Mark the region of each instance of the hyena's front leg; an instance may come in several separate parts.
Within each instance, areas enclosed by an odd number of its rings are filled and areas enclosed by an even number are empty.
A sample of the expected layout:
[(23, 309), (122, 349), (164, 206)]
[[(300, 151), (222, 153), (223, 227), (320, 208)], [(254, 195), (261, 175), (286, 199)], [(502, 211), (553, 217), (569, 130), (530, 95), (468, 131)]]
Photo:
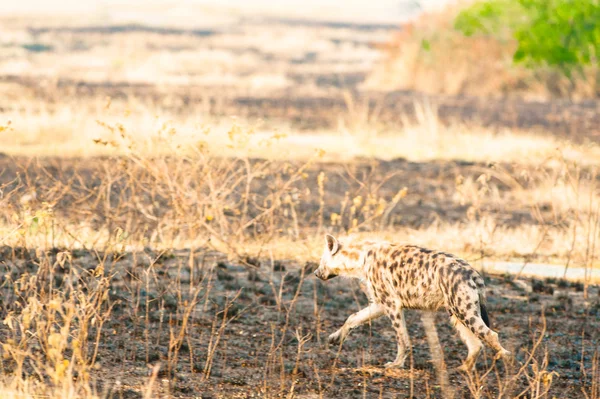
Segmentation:
[(342, 344), (351, 329), (355, 328), (371, 320), (378, 318), (384, 314), (384, 309), (382, 305), (371, 303), (369, 306), (350, 316), (339, 330), (329, 336), (328, 341), (331, 344)]
[(411, 346), (410, 338), (407, 330), (403, 310), (401, 308), (389, 313), (389, 316), (392, 320), (392, 324), (396, 332), (398, 349), (397, 357), (393, 362), (389, 362), (384, 365), (385, 368), (404, 367), (404, 364), (410, 350)]

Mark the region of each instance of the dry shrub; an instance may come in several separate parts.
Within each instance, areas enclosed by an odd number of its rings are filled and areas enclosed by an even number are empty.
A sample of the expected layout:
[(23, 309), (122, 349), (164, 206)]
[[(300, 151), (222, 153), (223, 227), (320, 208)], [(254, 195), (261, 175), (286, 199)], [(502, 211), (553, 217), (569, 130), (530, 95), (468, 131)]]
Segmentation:
[[(35, 258), (20, 264), (22, 270), (18, 267), (10, 269), (3, 267), (2, 297), (5, 302), (3, 322), (4, 326), (2, 350), (3, 387), (9, 392), (20, 392), (19, 396), (25, 394), (50, 394), (57, 397), (95, 397), (90, 377), (94, 370), (104, 323), (111, 317), (112, 306), (108, 299), (111, 276), (110, 272), (104, 273), (105, 261), (100, 262), (94, 270), (84, 270), (73, 267), (71, 251), (47, 252), (38, 250)], [(4, 247), (2, 257), (6, 261), (17, 254), (11, 254), (9, 247)], [(22, 248), (15, 251), (23, 253)]]

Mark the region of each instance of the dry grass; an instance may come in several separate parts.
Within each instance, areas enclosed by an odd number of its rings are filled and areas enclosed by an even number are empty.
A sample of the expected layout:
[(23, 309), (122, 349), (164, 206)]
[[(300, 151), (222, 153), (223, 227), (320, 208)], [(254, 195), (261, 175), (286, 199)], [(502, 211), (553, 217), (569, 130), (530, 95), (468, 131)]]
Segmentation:
[[(112, 121), (92, 123), (98, 133), (95, 148), (90, 145), (91, 137), (77, 143), (66, 134), (64, 142), (56, 143), (56, 136), (43, 129), (49, 125), (40, 123), (31, 140), (36, 145), (14, 144), (14, 155), (100, 155), (124, 157), (119, 168), (103, 166), (107, 188), (93, 187), (98, 202), (114, 183), (140, 185), (139, 191), (146, 191), (145, 185), (163, 187), (159, 203), (168, 202), (177, 207), (166, 214), (155, 201), (134, 199), (136, 214), (162, 228), (149, 237), (145, 231), (130, 244), (140, 241), (175, 248), (187, 248), (206, 244), (206, 236), (198, 240), (198, 228), (203, 229), (223, 242), (238, 241), (236, 252), (255, 247), (256, 254), (267, 251), (277, 257), (300, 259), (317, 256), (321, 243), (312, 233), (306, 234), (302, 220), (308, 215), (299, 215), (297, 209), (311, 211), (317, 199), (301, 194), (303, 190), (311, 190), (316, 182), (304, 181), (332, 160), (354, 163), (354, 157), (389, 159), (403, 157), (416, 162), (455, 159), (499, 164), (467, 178), (458, 175), (452, 201), (458, 205), (468, 205), (465, 222), (456, 223), (440, 221), (415, 230), (389, 231), (390, 213), (402, 197), (396, 197), (346, 198), (339, 204), (328, 204), (327, 212), (319, 211), (319, 229), (341, 226), (370, 235), (375, 228), (390, 239), (415, 242), (428, 246), (442, 246), (471, 258), (480, 253), (497, 258), (540, 257), (560, 262), (573, 258), (579, 264), (596, 264), (595, 252), (587, 255), (597, 216), (598, 196), (595, 147), (573, 146), (557, 150), (555, 139), (513, 134), (482, 136), (441, 127), (434, 118), (408, 128), (399, 138), (357, 137), (348, 133), (338, 136), (287, 135), (276, 133), (260, 133), (235, 125), (222, 133), (206, 127), (191, 128), (191, 122), (166, 124), (151, 118), (122, 117), (124, 123)], [(31, 177), (7, 184), (5, 201), (14, 204), (7, 212), (21, 208), (20, 225), (8, 214), (4, 217), (2, 243), (19, 245), (18, 229), (26, 225), (41, 212), (51, 214), (64, 197), (76, 195), (71, 191), (72, 178), (60, 178), (62, 189), (51, 197), (43, 185), (28, 183), (41, 178)], [(75, 218), (69, 216), (58, 221), (65, 231), (54, 231), (51, 245), (89, 247), (109, 245), (115, 226), (130, 226), (140, 224), (133, 215), (99, 229), (87, 217)], [(262, 183), (252, 190), (262, 190), (264, 178), (284, 164), (284, 174), (270, 193), (256, 192), (254, 217), (249, 216), (248, 203), (238, 199), (248, 195), (254, 180)], [(503, 225), (502, 207), (515, 206), (531, 214), (536, 223), (513, 226)], [(270, 240), (251, 244), (245, 239), (246, 229), (267, 223), (271, 231), (263, 231), (257, 236), (268, 235)], [(27, 237), (28, 245), (45, 248), (49, 245), (47, 236), (34, 234)], [(19, 134), (18, 122), (7, 126), (17, 140), (28, 134)], [(182, 232), (179, 217), (184, 215), (188, 221), (185, 228), (195, 234)], [(301, 235), (307, 238), (304, 244), (291, 246), (288, 238), (295, 241)], [(276, 216), (284, 219), (265, 222), (255, 218)], [(202, 171), (211, 171), (207, 179), (193, 178)], [(518, 163), (514, 171), (503, 169), (507, 162)], [(331, 196), (324, 187), (318, 191), (321, 198)], [(92, 187), (80, 187), (88, 196)], [(144, 127), (155, 134), (142, 134)], [(195, 133), (186, 135), (186, 126)], [(141, 130), (130, 132), (130, 125)], [(231, 220), (231, 214), (243, 217)], [(75, 230), (78, 240), (71, 239)], [(243, 174), (236, 168), (244, 166)], [(108, 207), (104, 214), (114, 212)], [(126, 205), (123, 197), (118, 204)], [(326, 177), (317, 179), (322, 184)], [(35, 152), (41, 147), (47, 151)], [(352, 201), (358, 201), (351, 210)], [(281, 163), (286, 159), (294, 163)]]
[[(360, 116), (371, 111), (356, 110), (356, 105), (348, 105), (348, 111), (338, 117), (338, 129), (334, 131), (309, 131), (297, 132), (284, 124), (278, 128), (265, 128), (260, 121), (251, 122), (238, 118), (215, 117), (210, 111), (193, 115), (169, 114), (136, 102), (111, 104), (110, 99), (91, 101), (83, 108), (74, 104), (61, 104), (50, 108), (41, 104), (30, 104), (0, 113), (3, 142), (2, 152), (9, 155), (24, 155), (82, 157), (102, 155), (124, 155), (129, 143), (134, 143), (138, 151), (150, 155), (168, 154), (175, 150), (201, 147), (213, 154), (228, 157), (248, 156), (274, 160), (292, 159), (300, 161), (310, 159), (318, 149), (324, 151), (324, 159), (351, 161), (357, 158), (373, 158), (387, 160), (402, 158), (417, 162), (436, 160), (458, 160), (478, 162), (515, 162), (532, 165), (540, 163), (554, 156), (558, 148), (566, 161), (576, 161), (581, 165), (595, 164), (600, 157), (600, 147), (590, 144), (575, 144), (560, 138), (507, 129), (499, 132), (487, 128), (457, 124), (447, 126), (439, 121), (436, 108), (430, 104), (416, 104), (416, 118), (405, 118), (401, 125), (381, 126), (369, 116)], [(121, 129), (127, 132), (127, 144), (119, 134)], [(113, 144), (107, 146), (93, 145), (93, 141)]]
[[(236, 229), (229, 226), (231, 219), (226, 217), (216, 225), (227, 230), (219, 239), (229, 241), (229, 233), (236, 230), (236, 240), (259, 253), (266, 251), (279, 258), (303, 259), (318, 256), (321, 242), (309, 233), (302, 245), (291, 246), (288, 238), (295, 240), (304, 229), (293, 209), (307, 207), (301, 203), (288, 202), (287, 195), (300, 189), (297, 183), (321, 168), (320, 164), (334, 161), (352, 164), (358, 159), (394, 160), (401, 157), (413, 162), (447, 161), (456, 160), (498, 165), (481, 169), (481, 175), (458, 176), (452, 202), (469, 205), (466, 222), (452, 223), (440, 221), (428, 226), (404, 231), (388, 230), (387, 221), (378, 224), (387, 206), (400, 199), (389, 198), (369, 199), (377, 210), (370, 210), (365, 201), (362, 209), (369, 212), (355, 230), (372, 234), (374, 226), (389, 239), (416, 242), (426, 246), (440, 246), (469, 257), (482, 251), (495, 258), (540, 256), (560, 263), (574, 256), (581, 264), (595, 219), (598, 196), (596, 177), (600, 149), (594, 145), (575, 144), (553, 137), (510, 131), (495, 133), (485, 129), (443, 125), (438, 119), (435, 108), (428, 104), (418, 105), (415, 119), (404, 118), (403, 126), (379, 128), (374, 112), (348, 100), (348, 111), (340, 115), (338, 132), (293, 133), (289, 128), (269, 131), (238, 121), (233, 123), (210, 115), (173, 115), (165, 117), (141, 104), (98, 101), (86, 104), (83, 112), (75, 112), (75, 105), (59, 105), (48, 109), (32, 106), (0, 115), (3, 119), (4, 153), (12, 156), (123, 157), (123, 168), (104, 172), (109, 181), (134, 182), (139, 175), (156, 182), (172, 182), (161, 198), (180, 197), (177, 214), (197, 214), (195, 232), (207, 217), (218, 218), (229, 212), (242, 212), (231, 207), (217, 182), (235, 181), (236, 186), (226, 189), (227, 195), (235, 197), (248, 181), (265, 179), (265, 174), (286, 160), (293, 162), (285, 176), (292, 181), (281, 181), (277, 207), (287, 207), (286, 217), (295, 217), (290, 226), (271, 221), (271, 228), (294, 233), (289, 237), (271, 233), (271, 240), (257, 244), (244, 241), (241, 226)], [(67, 231), (54, 234), (53, 245), (87, 247), (109, 245), (113, 229), (99, 229), (87, 222), (87, 215), (73, 224), (71, 218), (59, 222)], [(40, 197), (46, 189), (20, 180), (18, 188), (10, 202), (27, 205), (32, 198), (38, 208), (24, 208), (21, 224), (41, 212), (52, 212), (62, 198)], [(206, 239), (182, 233), (175, 214), (164, 222), (170, 232), (161, 231), (162, 239), (152, 238), (156, 244), (167, 242), (166, 247), (185, 248), (206, 244)], [(358, 224), (359, 210), (348, 211), (348, 205), (344, 201), (321, 215), (320, 228)], [(532, 214), (537, 223), (512, 226), (503, 225), (501, 209), (507, 205), (521, 207)], [(6, 215), (2, 243), (17, 245), (14, 219)], [(189, 191), (193, 175), (201, 170), (211, 170), (210, 180)], [(152, 205), (136, 204), (140, 216), (153, 221), (156, 217), (146, 207)], [(47, 238), (35, 234), (27, 239), (34, 246), (47, 247)], [(197, 206), (205, 186), (212, 194), (203, 209)], [(72, 181), (63, 179), (62, 196), (68, 195)], [(233, 165), (245, 165), (245, 171), (238, 176)], [(120, 226), (138, 223), (132, 219), (116, 223)], [(71, 239), (72, 231), (78, 231), (79, 243)], [(309, 191), (316, 182), (302, 183)], [(327, 190), (319, 189), (319, 197), (328, 196)], [(300, 201), (315, 202), (310, 198), (299, 197)], [(189, 163), (205, 166), (190, 169)], [(274, 212), (273, 204), (267, 214)]]

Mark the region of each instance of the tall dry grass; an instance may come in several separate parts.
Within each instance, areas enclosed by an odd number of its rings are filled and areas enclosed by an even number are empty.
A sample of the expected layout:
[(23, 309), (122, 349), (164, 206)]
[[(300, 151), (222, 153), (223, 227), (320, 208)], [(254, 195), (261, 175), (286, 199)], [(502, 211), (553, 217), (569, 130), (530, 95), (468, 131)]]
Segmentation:
[[(8, 153), (17, 156), (17, 166), (3, 177), (2, 244), (49, 248), (57, 246), (93, 248), (111, 243), (118, 228), (129, 238), (129, 245), (179, 247), (210, 243), (229, 253), (245, 252), (240, 248), (251, 248), (259, 254), (265, 244), (289, 257), (289, 240), (305, 239), (303, 248), (314, 255), (320, 243), (312, 234), (332, 229), (347, 233), (374, 233), (401, 240), (415, 240), (429, 246), (443, 245), (461, 253), (481, 252), (495, 257), (552, 258), (594, 266), (597, 260), (595, 244), (598, 200), (597, 171), (598, 147), (592, 144), (576, 145), (555, 138), (516, 132), (495, 133), (459, 125), (446, 126), (439, 121), (435, 107), (429, 104), (418, 105), (416, 119), (406, 118), (399, 130), (370, 131), (368, 126), (377, 126), (377, 110), (348, 98), (348, 113), (340, 115), (340, 131), (317, 135), (264, 131), (240, 121), (229, 125), (196, 122), (191, 118), (158, 118), (145, 108), (133, 110), (106, 103), (96, 112), (83, 112), (69, 125), (64, 119), (74, 115), (74, 110), (53, 112), (4, 115), (3, 134), (9, 136)], [(355, 158), (406, 159), (415, 162), (455, 160), (482, 163), (468, 176), (457, 175), (452, 198), (446, 199), (467, 210), (464, 220), (457, 224), (441, 220), (414, 230), (394, 230), (403, 196), (410, 195), (402, 186), (389, 190), (384, 183), (395, 175), (359, 178), (346, 171), (346, 178), (355, 188), (340, 198), (336, 187), (329, 187), (328, 165), (333, 159), (351, 166), (363, 163)], [(71, 158), (50, 163), (21, 156), (37, 154), (76, 157), (85, 154), (108, 158)], [(60, 128), (64, 139), (52, 152), (38, 152), (38, 145), (46, 148)], [(530, 222), (508, 225), (502, 222), (513, 211), (526, 215)], [(51, 220), (51, 228), (40, 220)]]
[[(564, 159), (580, 162), (584, 165), (594, 164), (600, 156), (600, 148), (592, 143), (577, 144), (556, 136), (506, 128), (501, 130), (458, 122), (448, 124), (441, 122), (436, 104), (429, 102), (416, 102), (414, 115), (399, 115), (399, 124), (383, 123), (380, 118), (381, 103), (372, 104), (345, 92), (345, 110), (331, 117), (336, 120), (336, 128), (299, 131), (284, 123), (276, 124), (236, 117), (217, 116), (221, 111), (217, 105), (201, 107), (197, 112), (165, 111), (141, 101), (92, 98), (83, 104), (66, 101), (51, 106), (34, 100), (0, 110), (0, 134), (3, 139), (2, 153), (9, 155), (79, 157), (127, 155), (129, 144), (134, 144), (137, 152), (146, 156), (156, 155), (167, 156), (175, 152), (194, 157), (198, 147), (212, 154), (230, 158), (246, 157), (268, 159), (273, 161), (290, 160), (302, 162), (312, 157), (318, 149), (324, 151), (322, 159), (351, 161), (357, 158), (373, 158), (387, 160), (402, 158), (417, 162), (437, 160), (453, 160), (483, 162), (513, 162), (531, 165), (542, 162), (556, 153), (556, 149), (561, 148)], [(119, 134), (119, 129), (126, 132), (126, 139)]]
[[(184, 369), (209, 382), (215, 365), (223, 359), (229, 326), (248, 310), (237, 305), (242, 291), (215, 303), (213, 290), (220, 273), (215, 263), (229, 259), (253, 271), (262, 263), (275, 268), (277, 259), (317, 259), (323, 232), (376, 236), (458, 252), (480, 267), (490, 258), (512, 257), (525, 263), (540, 256), (591, 269), (597, 265), (600, 202), (596, 164), (580, 155), (596, 149), (579, 147), (575, 156), (549, 148), (535, 157), (545, 157), (544, 164), (512, 163), (482, 164), (468, 176), (456, 175), (454, 195), (447, 199), (465, 208), (464, 219), (459, 223), (440, 220), (416, 229), (401, 225), (403, 203), (413, 194), (403, 186), (384, 191), (386, 176), (353, 173), (352, 161), (334, 164), (352, 189), (340, 193), (321, 151), (293, 160), (253, 158), (282, 139), (272, 136), (269, 142), (255, 142), (252, 130), (234, 124), (223, 139), (230, 153), (223, 152), (203, 134), (180, 140), (176, 124), (158, 124), (149, 138), (129, 128), (127, 116), (95, 122), (101, 134), (84, 144), (98, 146), (108, 155), (98, 158), (50, 159), (17, 156), (2, 177), (0, 211), (4, 265), (3, 300), (9, 305), (3, 309), (2, 389), (8, 397), (107, 397), (115, 387), (100, 385), (95, 377), (107, 342), (120, 334), (140, 344), (144, 359), (152, 367), (140, 382), (147, 398), (170, 393), (170, 377)], [(285, 358), (291, 349), (287, 336), (293, 332), (296, 370), (319, 335), (319, 306), (315, 287), (315, 327), (300, 329), (293, 319), (310, 268), (301, 268), (290, 293), (285, 279), (268, 281), (279, 324), (272, 324), (262, 389), (265, 396), (293, 396), (298, 385), (287, 377)], [(496, 392), (517, 392), (532, 397), (547, 397), (555, 375), (548, 371), (548, 355), (540, 344), (543, 328), (532, 342), (525, 362), (504, 367), (495, 364), (483, 374), (465, 377), (475, 397), (491, 397)], [(431, 109), (423, 108), (422, 119), (411, 128), (429, 136), (423, 142), (418, 133), (404, 139), (415, 149), (460, 142), (461, 132), (442, 127)], [(508, 226), (503, 222), (505, 206), (528, 213), (531, 222)], [(336, 379), (313, 363), (314, 372), (324, 395)], [(160, 268), (179, 247), (189, 250), (187, 259), (178, 258), (174, 272)], [(346, 136), (358, 131), (366, 114), (344, 122)], [(127, 316), (128, 330), (115, 326), (114, 309)], [(515, 147), (522, 145), (492, 134), (489, 139)], [(192, 326), (202, 326), (200, 338), (192, 334)], [(434, 155), (414, 155), (421, 161), (438, 158)], [(4, 128), (19, 130), (20, 118)], [(123, 269), (122, 259), (129, 259), (133, 267)], [(411, 381), (420, 377), (419, 371), (410, 370)], [(593, 376), (589, 396), (598, 390)], [(83, 264), (76, 259), (89, 256)], [(368, 143), (374, 137), (360, 137)]]

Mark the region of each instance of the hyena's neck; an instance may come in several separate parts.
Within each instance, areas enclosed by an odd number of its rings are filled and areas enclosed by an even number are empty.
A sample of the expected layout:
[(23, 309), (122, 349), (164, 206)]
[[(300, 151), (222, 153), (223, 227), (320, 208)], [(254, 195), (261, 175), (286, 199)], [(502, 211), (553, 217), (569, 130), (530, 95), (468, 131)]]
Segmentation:
[(365, 280), (367, 275), (366, 262), (366, 253), (363, 247), (351, 245), (344, 245), (341, 249), (339, 255), (343, 257), (345, 266), (344, 275), (350, 277), (357, 278), (361, 280)]
[(381, 253), (382, 247), (384, 247), (389, 243), (385, 242), (366, 242), (359, 249), (360, 253), (359, 257), (361, 262), (360, 271), (360, 275), (359, 277), (361, 281), (366, 283), (370, 274), (371, 270), (375, 265), (377, 259), (382, 259), (382, 257), (387, 255)]

